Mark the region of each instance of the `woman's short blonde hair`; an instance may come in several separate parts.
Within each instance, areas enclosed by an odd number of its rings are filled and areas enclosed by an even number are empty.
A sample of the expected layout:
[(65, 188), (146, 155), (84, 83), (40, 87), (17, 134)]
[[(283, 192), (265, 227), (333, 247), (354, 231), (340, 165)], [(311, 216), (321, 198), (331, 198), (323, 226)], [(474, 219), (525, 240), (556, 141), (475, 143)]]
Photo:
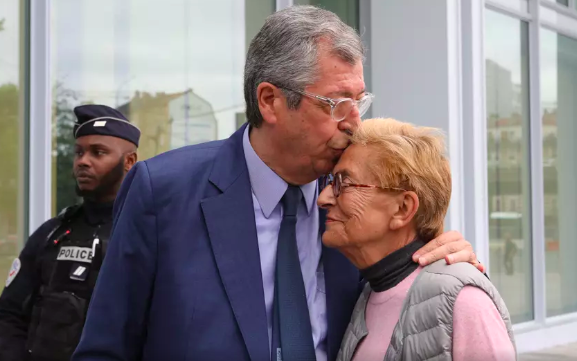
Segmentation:
[(449, 162), (445, 154), (445, 143), (443, 134), (439, 128), (423, 127), (391, 119), (376, 118), (365, 120), (355, 132), (352, 138), (352, 144), (367, 146), (374, 150), (374, 156), (367, 160), (366, 164), (379, 181), (382, 187), (396, 187), (415, 192), (419, 199), (419, 207), (414, 218), (418, 236), (425, 241), (429, 241), (443, 232), (444, 220), (448, 208), (451, 195), (451, 175)]

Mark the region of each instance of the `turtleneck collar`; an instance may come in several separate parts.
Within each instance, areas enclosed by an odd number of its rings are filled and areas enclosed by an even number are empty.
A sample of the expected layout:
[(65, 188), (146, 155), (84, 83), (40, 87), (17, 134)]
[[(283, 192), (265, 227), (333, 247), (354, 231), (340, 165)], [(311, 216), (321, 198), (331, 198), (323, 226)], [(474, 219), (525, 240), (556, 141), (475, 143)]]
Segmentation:
[(87, 222), (92, 225), (97, 225), (101, 224), (106, 223), (112, 220), (113, 206), (113, 202), (99, 203), (90, 200), (84, 199), (83, 208), (86, 219)]
[(363, 278), (368, 281), (373, 291), (378, 292), (383, 292), (397, 285), (415, 270), (419, 265), (412, 260), (412, 254), (426, 244), (424, 241), (417, 239), (400, 249), (388, 255), (380, 261), (360, 271)]

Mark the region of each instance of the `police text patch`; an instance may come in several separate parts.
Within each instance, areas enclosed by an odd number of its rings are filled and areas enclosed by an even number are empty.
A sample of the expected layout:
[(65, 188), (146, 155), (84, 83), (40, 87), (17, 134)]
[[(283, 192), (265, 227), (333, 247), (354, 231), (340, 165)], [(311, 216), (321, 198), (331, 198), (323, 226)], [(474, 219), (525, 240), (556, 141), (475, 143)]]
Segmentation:
[(92, 249), (87, 247), (65, 246), (67, 247), (61, 247), (58, 254), (57, 260), (60, 261), (65, 261), (63, 260), (69, 261), (84, 262), (91, 263), (93, 255), (92, 253)]

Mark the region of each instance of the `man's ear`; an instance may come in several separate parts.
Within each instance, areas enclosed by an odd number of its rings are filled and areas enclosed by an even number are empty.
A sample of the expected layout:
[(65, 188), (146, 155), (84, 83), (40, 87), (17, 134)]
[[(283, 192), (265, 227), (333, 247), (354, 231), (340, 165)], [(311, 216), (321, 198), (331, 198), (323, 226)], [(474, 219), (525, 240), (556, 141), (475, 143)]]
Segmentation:
[(257, 98), (260, 112), (265, 123), (273, 124), (277, 122), (277, 111), (280, 101), (283, 101), (282, 95), (282, 91), (278, 88), (272, 84), (267, 82), (263, 82), (258, 85), (257, 90)]
[(126, 174), (131, 169), (138, 160), (137, 153), (135, 152), (131, 152), (126, 155), (125, 160), (124, 169)]
[(409, 224), (413, 219), (419, 207), (419, 201), (418, 197), (416, 193), (411, 191), (407, 191), (398, 195), (398, 209), (393, 215), (390, 220), (390, 230), (397, 230), (402, 228)]

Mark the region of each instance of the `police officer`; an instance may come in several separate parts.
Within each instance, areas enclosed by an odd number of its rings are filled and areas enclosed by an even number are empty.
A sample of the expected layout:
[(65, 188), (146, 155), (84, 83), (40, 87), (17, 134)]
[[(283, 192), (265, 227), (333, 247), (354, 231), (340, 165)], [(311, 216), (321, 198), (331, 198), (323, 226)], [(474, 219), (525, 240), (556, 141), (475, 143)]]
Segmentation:
[(66, 208), (58, 216), (47, 221), (32, 234), (18, 258), (14, 260), (0, 299), (0, 361), (69, 361), (79, 341), (88, 305), (105, 252), (111, 230), (113, 203), (124, 176), (137, 161), (136, 152), (141, 132), (115, 109), (101, 105), (84, 105), (74, 109), (77, 120), (74, 129), (75, 144), (74, 173), (77, 194), (83, 198), (83, 204)]

